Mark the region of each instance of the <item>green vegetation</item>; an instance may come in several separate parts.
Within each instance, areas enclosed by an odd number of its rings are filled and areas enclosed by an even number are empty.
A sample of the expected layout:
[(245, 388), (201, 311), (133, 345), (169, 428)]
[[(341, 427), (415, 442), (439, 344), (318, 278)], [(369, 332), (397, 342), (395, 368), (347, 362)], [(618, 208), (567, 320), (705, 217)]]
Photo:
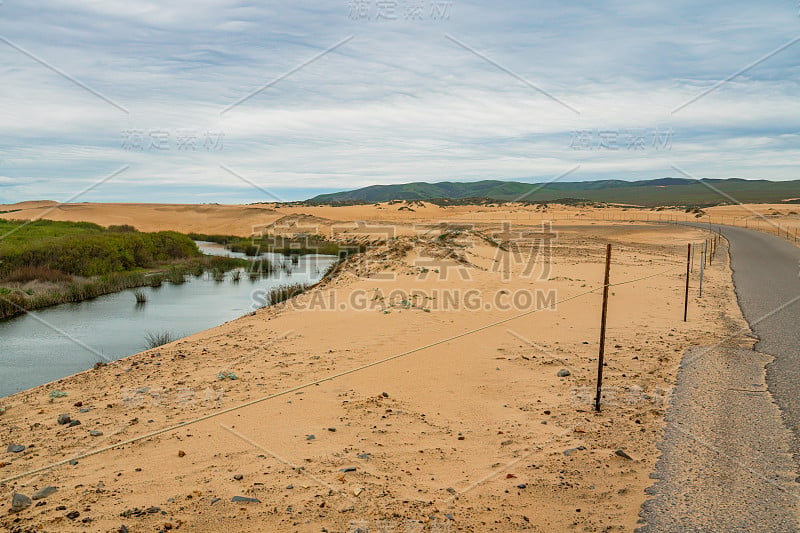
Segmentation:
[(144, 291), (140, 289), (136, 289), (134, 292), (134, 296), (137, 304), (141, 305), (147, 302), (147, 297)]
[(175, 336), (171, 332), (164, 330), (166, 331), (151, 332), (147, 332), (145, 336), (145, 346), (147, 350), (152, 349), (169, 343), (175, 341)]
[(43, 267), (67, 274), (88, 277), (128, 271), (156, 266), (160, 262), (201, 256), (195, 244), (188, 236), (173, 232), (142, 233), (134, 231), (107, 230), (93, 224), (45, 221), (41, 220), (30, 223), (0, 220), (0, 234), (8, 234), (0, 242), (0, 275), (4, 278), (16, 269), (26, 267)]
[(261, 237), (244, 238), (233, 236), (190, 233), (189, 237), (195, 240), (212, 242), (223, 245), (232, 252), (243, 253), (251, 258), (263, 253), (276, 253), (286, 255), (304, 255), (311, 254), (338, 255), (343, 251), (348, 251), (352, 250), (352, 245), (344, 246), (337, 242), (331, 241), (320, 235), (311, 235), (299, 237), (288, 237), (272, 235), (265, 235)]
[(306, 291), (311, 285), (302, 283), (295, 283), (279, 286), (271, 289), (267, 294), (269, 303), (270, 306), (290, 299), (297, 295)]
[(174, 232), (143, 233), (130, 226), (112, 226), (107, 229), (91, 223), (60, 222), (45, 220), (30, 222), (0, 220), (0, 320), (29, 310), (69, 302), (78, 302), (106, 294), (143, 286), (160, 287), (165, 280), (174, 283), (184, 283), (188, 274), (199, 276), (206, 270), (221, 272), (246, 267), (250, 264), (246, 260), (223, 257), (203, 256), (189, 236)]
[(663, 178), (641, 181), (605, 180), (582, 182), (555, 182), (544, 185), (540, 184), (489, 180), (462, 183), (456, 182), (425, 183), (421, 182), (395, 185), (377, 185), (355, 190), (320, 195), (308, 200), (308, 204), (344, 204), (386, 202), (394, 200), (431, 201), (445, 205), (459, 205), (458, 200), (478, 200), (482, 203), (505, 201), (518, 201), (530, 203), (568, 201), (573, 202), (600, 202), (623, 203), (648, 206), (668, 205), (693, 206), (707, 206), (731, 203), (730, 197), (745, 203), (773, 203), (800, 196), (800, 181), (780, 181), (731, 179), (705, 179)]

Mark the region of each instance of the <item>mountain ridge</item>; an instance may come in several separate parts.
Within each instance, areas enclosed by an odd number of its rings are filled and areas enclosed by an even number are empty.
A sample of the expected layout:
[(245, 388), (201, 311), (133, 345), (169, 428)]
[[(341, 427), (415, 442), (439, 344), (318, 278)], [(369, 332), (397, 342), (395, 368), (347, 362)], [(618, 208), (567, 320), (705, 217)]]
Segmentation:
[(373, 185), (356, 189), (318, 195), (306, 201), (311, 204), (362, 203), (373, 203), (397, 200), (421, 200), (482, 198), (497, 201), (543, 202), (554, 201), (566, 197), (594, 202), (614, 202), (647, 205), (710, 205), (724, 203), (777, 203), (792, 197), (800, 196), (800, 180), (789, 181), (751, 180), (740, 178), (711, 178), (695, 179), (672, 177), (665, 177), (646, 180), (630, 181), (616, 179), (576, 182), (530, 183), (517, 181), (483, 180), (472, 182), (445, 181), (432, 183), (424, 182), (384, 185)]

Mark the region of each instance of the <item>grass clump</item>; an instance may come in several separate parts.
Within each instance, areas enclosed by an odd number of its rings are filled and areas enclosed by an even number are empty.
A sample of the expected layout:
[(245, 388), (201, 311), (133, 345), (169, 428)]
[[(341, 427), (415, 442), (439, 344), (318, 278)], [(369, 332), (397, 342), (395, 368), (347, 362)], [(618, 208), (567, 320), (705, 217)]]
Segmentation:
[(303, 283), (294, 283), (292, 284), (287, 284), (272, 288), (267, 294), (268, 298), (269, 304), (273, 305), (290, 299), (297, 295), (301, 294), (307, 290), (311, 285)]
[(149, 350), (172, 342), (175, 340), (175, 336), (169, 331), (163, 330), (164, 331), (150, 332), (145, 333), (145, 347)]
[(147, 297), (144, 291), (140, 289), (136, 289), (133, 293), (137, 304), (141, 305), (147, 302)]

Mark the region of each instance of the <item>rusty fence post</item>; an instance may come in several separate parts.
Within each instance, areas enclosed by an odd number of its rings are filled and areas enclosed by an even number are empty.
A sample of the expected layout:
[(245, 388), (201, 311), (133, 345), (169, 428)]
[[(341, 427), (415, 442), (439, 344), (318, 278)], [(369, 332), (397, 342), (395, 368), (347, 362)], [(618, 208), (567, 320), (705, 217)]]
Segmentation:
[(604, 358), (605, 338), (606, 329), (607, 309), (611, 255), (612, 245), (607, 243), (603, 296), (599, 351), (596, 393), (595, 402), (595, 410), (599, 412), (602, 392), (602, 385)]
[(689, 284), (690, 272), (690, 268), (692, 253), (692, 245), (690, 242), (687, 247), (687, 260), (686, 271), (685, 294), (684, 315), (683, 319), (685, 323), (687, 320), (688, 306)]

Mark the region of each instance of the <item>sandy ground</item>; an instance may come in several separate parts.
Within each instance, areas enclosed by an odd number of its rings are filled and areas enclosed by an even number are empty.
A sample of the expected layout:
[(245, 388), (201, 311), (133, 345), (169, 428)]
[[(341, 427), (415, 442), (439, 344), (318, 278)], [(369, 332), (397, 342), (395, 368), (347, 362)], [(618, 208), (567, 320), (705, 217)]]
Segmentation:
[(322, 206), (315, 207), (280, 204), (224, 205), (214, 204), (193, 205), (175, 204), (113, 204), (91, 203), (61, 204), (45, 201), (33, 201), (0, 206), (0, 211), (14, 211), (0, 214), (0, 219), (45, 219), (72, 221), (89, 221), (104, 225), (130, 224), (142, 231), (156, 231), (168, 229), (184, 232), (249, 236), (287, 216), (307, 215), (335, 222), (392, 220), (412, 223), (433, 220), (459, 221), (480, 223), (510, 221), (521, 224), (538, 224), (545, 220), (558, 224), (595, 224), (608, 221), (698, 221), (752, 228), (778, 235), (793, 242), (800, 242), (800, 204), (747, 204), (711, 207), (700, 213), (686, 213), (684, 209), (668, 208), (649, 209), (618, 207), (576, 207), (553, 204), (544, 209), (538, 206), (506, 203), (490, 206), (456, 206), (442, 207), (426, 202), (385, 202), (380, 204), (336, 207)]
[[(0, 417), (0, 527), (21, 531), (131, 531), (459, 531), (632, 531), (656, 462), (664, 412), (682, 352), (690, 346), (714, 344), (742, 322), (728, 271), (720, 260), (706, 270), (703, 299), (697, 299), (697, 262), (692, 277), (689, 322), (682, 322), (686, 244), (706, 237), (700, 230), (670, 225), (571, 223), (554, 227), (551, 254), (529, 243), (536, 226), (488, 224), (510, 212), (448, 207), (420, 221), (414, 212), (372, 207), (314, 209), (204, 206), (201, 213), (179, 206), (113, 207), (89, 207), (85, 218), (104, 224), (130, 223), (139, 228), (248, 234), (252, 223), (316, 224), (356, 234), (365, 226), (336, 224), (356, 220), (389, 221), (368, 226), (378, 234), (388, 225), (397, 236), (345, 264), (338, 276), (296, 299), (159, 348), (0, 401), (7, 410)], [(603, 411), (592, 412), (605, 244), (614, 246), (609, 310)], [(8, 512), (13, 492), (30, 495), (47, 485), (59, 490), (17, 514)], [(487, 221), (452, 230), (432, 222), (438, 218)], [(61, 206), (45, 218), (82, 217)], [(82, 421), (72, 428), (56, 423), (59, 413)], [(219, 372), (234, 372), (238, 380), (219, 380)], [(10, 444), (27, 446), (21, 453), (5, 452)], [(235, 496), (256, 498), (259, 502), (232, 502)], [(222, 211), (235, 209), (236, 218), (225, 221)], [(49, 399), (53, 390), (66, 391), (67, 397)]]

